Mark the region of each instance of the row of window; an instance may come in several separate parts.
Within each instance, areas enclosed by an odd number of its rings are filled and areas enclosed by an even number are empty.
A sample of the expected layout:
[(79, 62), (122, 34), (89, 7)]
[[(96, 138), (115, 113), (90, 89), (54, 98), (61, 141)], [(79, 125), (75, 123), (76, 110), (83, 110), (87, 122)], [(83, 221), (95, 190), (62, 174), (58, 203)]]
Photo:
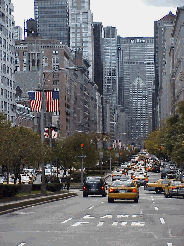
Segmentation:
[(13, 93), (8, 91), (9, 90), (3, 89), (1, 87), (1, 96), (3, 96), (7, 99), (13, 99)]

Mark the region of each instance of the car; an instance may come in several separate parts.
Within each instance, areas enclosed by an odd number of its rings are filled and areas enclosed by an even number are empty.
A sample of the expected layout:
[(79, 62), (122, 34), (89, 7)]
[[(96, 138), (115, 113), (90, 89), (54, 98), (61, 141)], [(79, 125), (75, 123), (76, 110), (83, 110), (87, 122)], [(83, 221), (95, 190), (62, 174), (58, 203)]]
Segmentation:
[(114, 171), (112, 174), (112, 181), (116, 180), (121, 178), (124, 174), (122, 174), (122, 171)]
[(2, 174), (0, 174), (0, 184), (3, 184), (3, 182), (5, 179), (4, 175)]
[(144, 190), (150, 191), (154, 191), (158, 194), (165, 191), (165, 188), (168, 184), (169, 186), (170, 180), (168, 179), (160, 179), (155, 182), (153, 183), (148, 183), (144, 186)]
[(32, 183), (32, 180), (31, 180), (29, 175), (27, 174), (20, 174), (21, 176), (21, 184), (28, 184)]
[(160, 165), (156, 164), (153, 164), (152, 167), (151, 171), (156, 173), (160, 173)]
[(108, 202), (113, 204), (114, 200), (134, 200), (135, 203), (138, 203), (139, 195), (139, 189), (134, 181), (130, 180), (123, 181), (119, 180), (115, 180), (117, 181), (112, 182), (108, 190)]
[(184, 184), (182, 183), (181, 182), (181, 181), (174, 180), (172, 181), (171, 181), (169, 185), (165, 187), (165, 190), (164, 195), (166, 198), (174, 196), (183, 196), (184, 199)]
[(143, 186), (147, 184), (148, 182), (148, 175), (147, 177), (146, 173), (137, 173), (139, 174), (135, 174), (134, 181), (136, 181), (138, 186)]
[(88, 195), (102, 195), (102, 197), (105, 197), (107, 195), (106, 188), (106, 183), (104, 179), (102, 177), (98, 176), (87, 176), (85, 180), (83, 186), (83, 197), (88, 197)]

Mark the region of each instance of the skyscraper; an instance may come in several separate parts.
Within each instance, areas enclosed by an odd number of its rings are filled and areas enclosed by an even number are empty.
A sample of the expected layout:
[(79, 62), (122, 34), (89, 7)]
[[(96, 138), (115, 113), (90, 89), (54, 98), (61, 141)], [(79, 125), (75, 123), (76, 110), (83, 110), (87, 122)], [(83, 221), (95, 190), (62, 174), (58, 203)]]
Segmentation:
[(93, 31), (93, 17), (92, 13), (90, 9), (90, 0), (68, 0), (69, 6), (69, 15), (70, 37), (70, 48), (74, 50), (75, 51), (79, 51), (80, 49), (83, 53), (83, 57), (87, 58), (90, 63), (89, 73), (89, 77), (93, 82), (94, 80), (94, 76), (93, 72), (94, 66), (94, 52)]
[(41, 38), (46, 39), (55, 39), (69, 46), (69, 22), (68, 5), (68, 1), (66, 0), (34, 0), (34, 8), (35, 18), (38, 24), (38, 34)]
[(115, 128), (116, 118), (118, 99), (118, 73), (117, 52), (117, 30), (115, 27), (109, 26), (108, 27), (104, 27), (103, 46), (103, 102), (104, 124), (104, 131), (108, 133), (111, 133), (112, 137), (115, 138), (114, 133), (115, 135)]
[(138, 145), (142, 146), (143, 140), (147, 138), (148, 133), (152, 131), (152, 99), (154, 76), (154, 38), (150, 37), (130, 37), (126, 38), (120, 38), (120, 45), (123, 52), (123, 73), (124, 109), (127, 117), (126, 126), (126, 136), (128, 140)]

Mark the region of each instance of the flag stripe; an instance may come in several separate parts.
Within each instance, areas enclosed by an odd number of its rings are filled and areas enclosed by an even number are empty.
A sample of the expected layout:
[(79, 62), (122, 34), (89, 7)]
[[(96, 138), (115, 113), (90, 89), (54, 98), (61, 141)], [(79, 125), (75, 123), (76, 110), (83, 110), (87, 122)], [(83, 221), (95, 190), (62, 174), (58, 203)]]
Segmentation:
[(41, 110), (42, 103), (41, 92), (30, 92), (28, 93), (30, 97), (30, 106), (32, 111), (40, 112)]
[(47, 110), (49, 112), (54, 112), (59, 111), (59, 92), (57, 91), (47, 91), (46, 94)]

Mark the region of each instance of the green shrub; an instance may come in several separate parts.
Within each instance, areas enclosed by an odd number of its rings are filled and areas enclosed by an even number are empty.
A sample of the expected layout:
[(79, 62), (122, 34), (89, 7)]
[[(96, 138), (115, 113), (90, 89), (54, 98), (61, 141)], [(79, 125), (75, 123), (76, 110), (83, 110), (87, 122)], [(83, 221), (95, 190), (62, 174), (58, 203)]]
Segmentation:
[(10, 197), (14, 197), (20, 190), (21, 189), (21, 185), (17, 184), (19, 185), (9, 184), (10, 185), (6, 184), (0, 184), (0, 198)]
[(35, 191), (40, 191), (41, 189), (41, 184), (32, 184), (32, 190)]
[(56, 192), (61, 190), (62, 188), (62, 184), (60, 183), (48, 183), (46, 186), (47, 191)]

